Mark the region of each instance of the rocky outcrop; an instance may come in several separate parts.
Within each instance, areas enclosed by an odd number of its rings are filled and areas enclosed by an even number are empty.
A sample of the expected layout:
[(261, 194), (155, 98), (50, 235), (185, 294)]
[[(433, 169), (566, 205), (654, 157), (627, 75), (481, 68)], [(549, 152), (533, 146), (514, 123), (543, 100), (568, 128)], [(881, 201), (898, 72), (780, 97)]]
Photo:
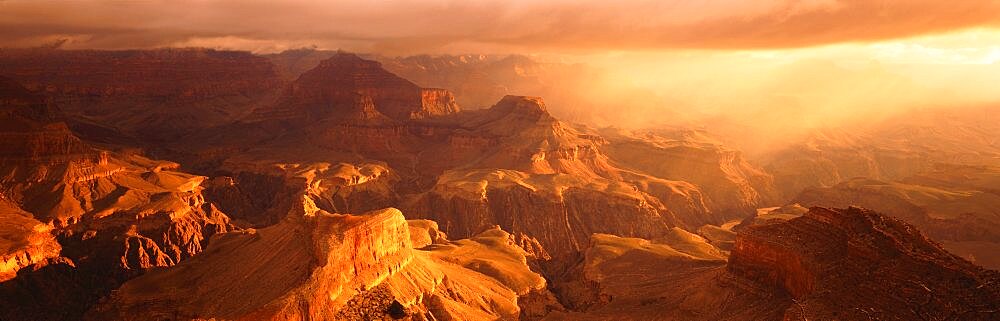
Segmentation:
[(600, 320), (619, 319), (642, 320), (772, 320), (780, 318), (787, 305), (784, 301), (785, 296), (734, 277), (727, 272), (725, 258), (722, 251), (707, 243), (705, 239), (679, 229), (672, 229), (663, 237), (652, 240), (595, 234), (579, 259), (565, 269), (549, 270), (548, 277), (553, 280), (554, 293), (569, 310), (552, 312), (544, 320)]
[(740, 219), (749, 215), (758, 208), (778, 201), (775, 185), (771, 176), (763, 170), (747, 162), (739, 151), (728, 148), (717, 142), (686, 133), (631, 132), (622, 130), (607, 129), (601, 131), (602, 136), (606, 137), (610, 143), (605, 149), (610, 157), (616, 161), (616, 165), (665, 179), (688, 182), (701, 188), (709, 212), (700, 224), (720, 224), (733, 219)]
[(323, 162), (299, 164), (276, 163), (248, 160), (234, 160), (221, 168), (230, 176), (219, 175), (206, 184), (205, 195), (232, 218), (238, 226), (261, 228), (278, 223), (296, 203), (296, 194), (306, 193), (318, 207), (332, 213), (362, 212), (390, 206), (398, 202), (399, 197), (394, 189), (399, 177), (384, 164), (374, 163), (351, 164), (347, 163), (332, 164)]
[(338, 53), (328, 59), (324, 60), (316, 67), (302, 74), (285, 92), (274, 105), (257, 110), (254, 119), (261, 120), (270, 120), (283, 119), (291, 122), (314, 121), (333, 118), (348, 121), (405, 120), (425, 118), (430, 116), (450, 114), (459, 110), (453, 96), (445, 90), (424, 89), (381, 68), (378, 62), (366, 60), (352, 54)]
[(661, 238), (651, 240), (595, 234), (579, 259), (565, 268), (550, 266), (547, 273), (555, 293), (568, 311), (549, 313), (547, 320), (653, 319), (660, 320), (772, 320), (941, 319), (988, 320), (995, 318), (997, 302), (1000, 298), (1000, 274), (982, 268), (946, 252), (936, 243), (927, 239), (911, 226), (897, 220), (860, 208), (839, 209), (813, 208), (802, 217), (755, 223), (740, 230), (728, 262), (724, 253), (699, 236), (677, 229)]
[[(0, 284), (0, 307), (6, 312), (3, 318), (13, 320), (77, 319), (87, 307), (124, 281), (151, 268), (173, 265), (198, 253), (211, 235), (230, 229), (228, 218), (206, 201), (200, 192), (204, 177), (177, 172), (178, 164), (147, 159), (140, 156), (99, 151), (82, 142), (67, 128), (56, 108), (21, 88), (0, 90), (8, 98), (0, 99), (0, 123), (13, 125), (0, 130), (5, 139), (0, 152), (0, 199), (3, 203), (4, 227), (4, 277), (10, 279)], [(65, 301), (73, 302), (60, 309), (51, 308)]]
[(280, 224), (258, 230), (220, 235), (205, 254), (168, 269), (147, 274), (127, 283), (108, 300), (90, 312), (89, 319), (141, 320), (164, 317), (274, 320), (285, 319), (341, 320), (381, 318), (389, 314), (388, 310), (372, 310), (371, 304), (382, 309), (389, 305), (383, 297), (392, 297), (406, 313), (441, 320), (487, 320), (518, 315), (517, 297), (531, 292), (545, 290), (545, 280), (527, 268), (524, 252), (512, 244), (511, 235), (499, 230), (489, 231), (472, 239), (452, 242), (443, 239), (420, 250), (413, 249), (410, 228), (398, 210), (386, 209), (359, 215), (336, 215), (314, 208), (307, 196), (302, 203)]
[(834, 207), (859, 206), (872, 209), (904, 221), (917, 227), (933, 239), (944, 244), (945, 248), (954, 253), (992, 269), (1000, 268), (1000, 216), (1000, 198), (995, 189), (1000, 186), (994, 182), (1000, 171), (997, 167), (977, 166), (942, 166), (935, 171), (894, 182), (857, 178), (826, 188), (811, 188), (804, 191), (792, 201), (808, 206), (829, 206)]
[(489, 226), (497, 225), (506, 230), (533, 238), (551, 255), (562, 256), (578, 251), (586, 245), (591, 233), (610, 233), (650, 238), (661, 235), (667, 228), (679, 224), (672, 212), (655, 198), (623, 183), (604, 179), (588, 179), (565, 174), (549, 175), (536, 175), (510, 170), (482, 170), (478, 171), (450, 171), (442, 175), (432, 190), (419, 196), (405, 207), (415, 217), (434, 220), (452, 236), (463, 237), (471, 236)]
[[(494, 224), (540, 243), (543, 252), (562, 255), (579, 250), (593, 232), (655, 238), (665, 227), (680, 226), (694, 229), (706, 224), (719, 224), (748, 215), (760, 204), (770, 201), (770, 178), (745, 162), (737, 152), (710, 143), (648, 141), (641, 137), (614, 136), (619, 142), (608, 141), (601, 132), (566, 124), (553, 117), (540, 97), (506, 95), (489, 109), (460, 112), (450, 107), (452, 98), (446, 91), (422, 89), (386, 71), (378, 63), (340, 52), (302, 75), (275, 105), (260, 109), (245, 125), (256, 130), (281, 128), (221, 161), (224, 174), (236, 178), (249, 173), (256, 175), (267, 172), (260, 164), (281, 164), (289, 168), (333, 160), (346, 163), (382, 163), (391, 176), (364, 193), (373, 205), (401, 207), (413, 217), (437, 220), (443, 230), (456, 237), (469, 237)], [(354, 212), (375, 207), (348, 209), (329, 198), (316, 204), (331, 212)], [(648, 147), (639, 151), (655, 151), (658, 158), (644, 159), (640, 152), (628, 152), (631, 144)], [(482, 192), (465, 193), (469, 186), (485, 185)], [(222, 192), (223, 198), (238, 200), (242, 198)], [(545, 231), (542, 223), (560, 227)], [(255, 203), (242, 201), (226, 202), (234, 204)], [(423, 98), (409, 94), (422, 91)], [(697, 165), (697, 171), (683, 169)], [(588, 214), (595, 212), (608, 214), (601, 216)], [(533, 180), (526, 184), (511, 182)], [(242, 215), (228, 210), (236, 218)], [(210, 143), (214, 147), (227, 143)]]
[(452, 114), (460, 111), (460, 105), (457, 104), (454, 96), (451, 92), (445, 89), (435, 88), (421, 88), (421, 107), (416, 113), (411, 112), (411, 118), (423, 118), (431, 116)]
[(599, 148), (606, 143), (602, 138), (584, 134), (551, 116), (543, 100), (538, 97), (514, 96), (506, 96), (490, 108), (474, 116), (462, 125), (469, 131), (470, 136), (491, 139), (490, 145), (479, 145), (479, 158), (472, 160), (471, 166), (482, 168), (498, 168), (513, 169), (538, 174), (552, 174), (559, 173), (590, 177), (618, 178), (619, 174), (609, 163), (608, 158)]
[(33, 265), (43, 263), (47, 260), (59, 257), (61, 250), (61, 246), (50, 232), (53, 228), (38, 221), (29, 213), (22, 211), (4, 200), (0, 199), (0, 283), (14, 278), (21, 269)]
[[(21, 269), (16, 278), (0, 285), (4, 299), (0, 303), (11, 320), (43, 320), (77, 318), (90, 305), (126, 280), (152, 268), (170, 266), (187, 259), (202, 251), (210, 236), (231, 229), (228, 217), (203, 199), (198, 185), (202, 178), (169, 171), (155, 172), (113, 159), (113, 164), (125, 169), (110, 175), (64, 182), (20, 183), (5, 182), (21, 193), (4, 197), (14, 197), (14, 202), (47, 227), (41, 231), (58, 240), (61, 250), (56, 252), (59, 262), (37, 262), (32, 266)], [(60, 309), (51, 309), (53, 305), (67, 299), (75, 303)], [(58, 279), (58, 287), (45, 285)]]
[(787, 292), (795, 301), (784, 314), (784, 319), (858, 319), (871, 318), (988, 320), (995, 317), (996, 307), (1000, 302), (1000, 274), (982, 268), (948, 253), (939, 245), (923, 236), (912, 225), (860, 208), (837, 209), (813, 208), (804, 216), (779, 223), (752, 226), (740, 232), (729, 260), (728, 269), (737, 276)]

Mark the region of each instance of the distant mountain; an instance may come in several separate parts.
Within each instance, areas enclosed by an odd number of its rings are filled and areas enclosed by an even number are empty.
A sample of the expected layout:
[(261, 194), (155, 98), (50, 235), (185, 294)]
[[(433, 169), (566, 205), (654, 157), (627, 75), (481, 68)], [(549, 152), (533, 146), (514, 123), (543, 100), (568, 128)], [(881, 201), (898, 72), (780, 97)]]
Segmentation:
[(198, 130), (234, 121), (258, 104), (271, 98), (284, 84), (269, 60), (245, 52), (219, 51), (207, 49), (172, 49), (115, 51), (36, 49), (1, 49), (0, 54), (0, 73), (50, 98), (69, 116), (70, 126), (90, 140), (119, 143), (128, 138), (136, 138), (131, 141), (169, 141)]

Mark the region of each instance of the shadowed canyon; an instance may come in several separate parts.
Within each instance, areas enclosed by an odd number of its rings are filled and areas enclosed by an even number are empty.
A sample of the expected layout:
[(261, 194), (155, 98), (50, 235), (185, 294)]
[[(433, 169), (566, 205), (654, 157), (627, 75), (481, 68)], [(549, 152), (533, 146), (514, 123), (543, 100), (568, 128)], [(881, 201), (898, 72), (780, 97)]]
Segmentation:
[[(944, 83), (898, 81), (897, 66), (832, 65), (808, 59), (782, 67), (845, 82), (839, 86), (789, 76), (790, 69), (759, 71), (737, 56), (672, 56), (671, 69), (686, 64), (736, 65), (725, 84), (703, 87), (647, 77), (661, 72), (644, 53), (578, 54), (579, 62), (552, 53), (518, 54), (542, 40), (569, 52), (603, 47), (578, 39), (553, 40), (541, 33), (508, 39), (449, 40), (437, 51), (405, 41), (407, 34), (375, 33), (352, 51), (305, 48), (295, 41), (277, 51), (239, 47), (264, 41), (230, 38), (211, 49), (202, 39), (142, 45), (119, 32), (52, 39), (37, 35), (81, 22), (58, 15), (37, 34), (1, 32), (0, 79), (0, 320), (1000, 320), (1000, 99), (972, 85), (954, 96), (926, 88)], [(658, 35), (671, 46), (741, 47), (769, 32), (698, 42)], [(848, 0), (835, 9), (789, 8), (786, 27), (800, 27), (803, 12), (864, 12)], [(162, 21), (147, 24), (149, 41), (180, 37)], [(750, 84), (785, 77), (778, 93), (760, 96)], [(0, 8), (29, 14), (42, 7), (0, 1)], [(606, 44), (631, 50), (648, 46), (628, 38)], [(839, 48), (810, 49), (816, 55), (849, 55)], [(920, 105), (892, 95), (919, 90)], [(550, 20), (586, 31), (587, 21)], [(775, 35), (779, 46), (843, 40), (806, 39), (786, 45)], [(451, 39), (427, 28), (429, 42)], [(692, 28), (713, 28), (711, 14)], [(0, 12), (1, 26), (21, 24)], [(458, 54), (470, 43), (483, 54)], [(295, 27), (276, 24), (295, 40)], [(886, 30), (880, 42), (903, 37)], [(322, 28), (332, 38), (347, 31)], [(511, 35), (529, 31), (509, 25)], [(520, 10), (549, 10), (525, 4)]]

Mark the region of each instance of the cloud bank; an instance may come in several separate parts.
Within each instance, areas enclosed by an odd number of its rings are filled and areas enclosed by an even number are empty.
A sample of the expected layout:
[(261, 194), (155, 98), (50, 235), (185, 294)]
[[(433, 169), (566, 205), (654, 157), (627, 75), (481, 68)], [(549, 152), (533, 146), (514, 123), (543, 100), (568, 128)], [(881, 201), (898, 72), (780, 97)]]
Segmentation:
[(201, 0), (97, 1), (0, 0), (0, 47), (23, 47), (59, 43), (68, 48), (96, 48), (109, 49), (194, 46), (270, 51), (307, 46), (388, 53), (519, 52), (586, 52), (616, 50), (704, 49), (759, 49), (796, 48), (848, 42), (869, 42), (975, 28), (994, 28), (1000, 25), (1000, 0), (809, 0), (803, 1), (781, 0), (743, 1), (730, 0), (690, 1), (463, 1), (441, 0), (413, 1), (316, 1), (312, 0), (268, 1)]

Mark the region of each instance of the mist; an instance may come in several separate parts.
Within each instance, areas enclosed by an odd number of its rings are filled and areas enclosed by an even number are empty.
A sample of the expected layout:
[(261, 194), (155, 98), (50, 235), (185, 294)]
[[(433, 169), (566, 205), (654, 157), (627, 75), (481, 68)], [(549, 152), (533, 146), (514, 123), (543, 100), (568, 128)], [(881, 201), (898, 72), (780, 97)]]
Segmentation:
[(868, 126), (914, 111), (992, 106), (1000, 106), (1000, 94), (993, 84), (1000, 82), (1000, 47), (994, 45), (1000, 36), (992, 30), (975, 30), (950, 34), (929, 36), (874, 43), (855, 43), (786, 50), (744, 50), (734, 51), (700, 50), (622, 52), (576, 57), (596, 70), (591, 78), (552, 80), (570, 87), (578, 101), (553, 96), (554, 104), (574, 104), (554, 108), (573, 110), (572, 114), (564, 116), (595, 125), (631, 128), (654, 128), (666, 126), (698, 127), (740, 138), (746, 149), (764, 149), (799, 139), (817, 129)]
[(1000, 1), (868, 1), (846, 0), (785, 1), (709, 1), (695, 5), (678, 2), (643, 1), (609, 4), (598, 1), (337, 1), (150, 1), (128, 2), (83, 1), (65, 2), (0, 0), (0, 47), (55, 47), (65, 49), (120, 49), (172, 47), (201, 47), (269, 53), (304, 47), (398, 56), (418, 54), (525, 54), (539, 61), (577, 64), (585, 72), (547, 73), (548, 90), (514, 94), (545, 96), (559, 117), (591, 125), (639, 128), (670, 126), (700, 126), (720, 132), (750, 131), (755, 142), (785, 141), (817, 128), (871, 123), (915, 109), (990, 105), (1000, 100), (1000, 95), (992, 86), (998, 79)]

